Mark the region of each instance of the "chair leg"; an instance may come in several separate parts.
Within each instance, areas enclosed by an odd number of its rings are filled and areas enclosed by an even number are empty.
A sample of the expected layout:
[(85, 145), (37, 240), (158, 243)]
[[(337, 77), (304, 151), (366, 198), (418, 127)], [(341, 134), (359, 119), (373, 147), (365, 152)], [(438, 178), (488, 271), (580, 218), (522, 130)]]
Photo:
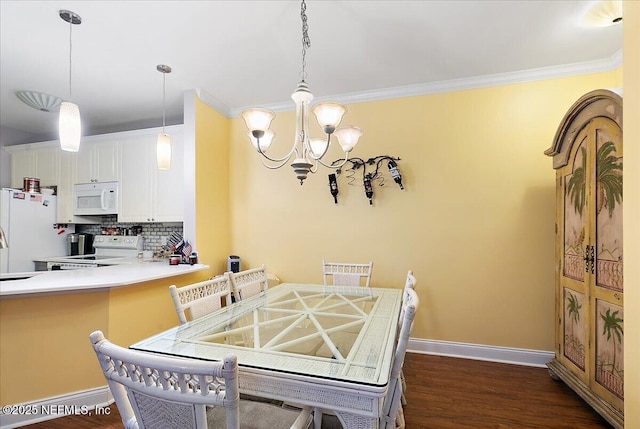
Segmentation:
[(405, 422), (404, 417), (403, 410), (402, 406), (399, 406), (398, 409), (396, 416), (395, 425), (395, 429), (405, 429)]
[(322, 423), (322, 410), (319, 408), (315, 408), (314, 411), (313, 422), (314, 420), (314, 429), (321, 429)]
[(401, 375), (400, 373), (401, 379), (402, 390), (401, 399), (401, 403), (403, 407), (407, 404), (405, 395), (406, 385), (406, 381), (404, 375), (404, 374), (401, 370)]

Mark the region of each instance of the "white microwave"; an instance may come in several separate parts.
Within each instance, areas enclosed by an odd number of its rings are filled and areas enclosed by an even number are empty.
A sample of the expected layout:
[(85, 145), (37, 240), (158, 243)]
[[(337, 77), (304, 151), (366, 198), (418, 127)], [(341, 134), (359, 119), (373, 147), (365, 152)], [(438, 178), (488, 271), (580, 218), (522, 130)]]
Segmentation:
[(100, 182), (94, 183), (75, 184), (73, 194), (74, 209), (73, 211), (74, 215), (109, 215), (118, 213), (118, 196), (119, 182)]

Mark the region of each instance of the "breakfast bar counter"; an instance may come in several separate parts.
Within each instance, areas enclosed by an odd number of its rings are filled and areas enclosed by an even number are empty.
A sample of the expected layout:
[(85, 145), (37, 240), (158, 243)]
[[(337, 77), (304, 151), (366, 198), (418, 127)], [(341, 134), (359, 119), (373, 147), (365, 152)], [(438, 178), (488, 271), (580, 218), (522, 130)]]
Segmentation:
[[(151, 260), (134, 258), (126, 259), (115, 265), (82, 269), (20, 273), (20, 277), (34, 275), (28, 279), (0, 281), (0, 405), (32, 404), (43, 405), (107, 405), (110, 401), (107, 387), (89, 341), (89, 334), (95, 330), (101, 330), (116, 343), (128, 345), (180, 324), (169, 291), (169, 285), (183, 286), (204, 280), (214, 274), (208, 265), (170, 265), (168, 260)], [(0, 427), (15, 427), (38, 421), (47, 416), (37, 415), (0, 415)]]
[(150, 260), (134, 258), (123, 259), (122, 263), (103, 267), (68, 270), (34, 272), (32, 277), (18, 280), (5, 280), (0, 282), (0, 298), (4, 298), (40, 294), (65, 293), (115, 288), (192, 273), (208, 269), (208, 265), (199, 264), (191, 265), (185, 264), (169, 265), (168, 260)]

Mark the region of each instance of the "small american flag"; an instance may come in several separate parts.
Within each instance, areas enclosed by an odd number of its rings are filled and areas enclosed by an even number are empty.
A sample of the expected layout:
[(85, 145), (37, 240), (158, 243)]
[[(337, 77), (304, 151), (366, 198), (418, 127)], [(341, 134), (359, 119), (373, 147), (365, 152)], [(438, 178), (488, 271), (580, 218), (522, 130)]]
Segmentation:
[(188, 241), (185, 241), (183, 246), (182, 249), (182, 254), (184, 258), (188, 258), (189, 256), (192, 252), (192, 247)]

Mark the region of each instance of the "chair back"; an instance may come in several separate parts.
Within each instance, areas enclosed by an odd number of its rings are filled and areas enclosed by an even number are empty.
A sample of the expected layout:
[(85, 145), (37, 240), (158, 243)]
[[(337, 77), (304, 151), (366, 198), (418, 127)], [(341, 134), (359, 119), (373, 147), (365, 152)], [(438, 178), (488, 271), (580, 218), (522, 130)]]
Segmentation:
[(341, 263), (327, 262), (323, 259), (323, 279), (324, 285), (355, 286), (361, 286), (369, 287), (372, 270), (372, 262), (366, 263)]
[(260, 266), (262, 267), (247, 270), (236, 273), (230, 272), (228, 273), (234, 297), (237, 301), (248, 298), (268, 289), (268, 282), (265, 265)]
[(412, 270), (409, 270), (405, 281), (405, 287), (403, 293), (403, 306), (402, 306), (398, 322), (400, 323), (398, 329), (400, 329), (404, 316), (404, 303), (407, 299), (407, 290), (415, 290), (417, 282), (416, 278), (413, 274)]
[(390, 429), (395, 428), (396, 420), (396, 416), (398, 412), (398, 408), (401, 407), (402, 385), (400, 381), (400, 376), (404, 362), (409, 338), (414, 318), (419, 304), (419, 300), (416, 293), (413, 289), (405, 288), (405, 298), (402, 305), (402, 312), (403, 316), (392, 367), (390, 377), (388, 390), (383, 402), (383, 410), (380, 425), (381, 429)]
[(101, 331), (95, 331), (89, 337), (126, 428), (151, 429), (207, 429), (206, 406), (226, 407), (226, 428), (231, 429), (239, 428), (239, 408), (238, 369), (236, 356), (226, 356), (223, 362), (208, 362), (164, 356), (123, 348), (108, 341)]
[(225, 275), (214, 277), (208, 280), (178, 288), (174, 284), (169, 287), (170, 292), (180, 324), (187, 323), (187, 312), (189, 313), (190, 321), (210, 313), (222, 307), (222, 298), (225, 297), (225, 305), (231, 304), (231, 288), (229, 276), (226, 272)]
[(405, 283), (405, 288), (415, 289), (416, 284), (417, 282), (412, 270), (409, 270), (407, 274), (406, 280)]

